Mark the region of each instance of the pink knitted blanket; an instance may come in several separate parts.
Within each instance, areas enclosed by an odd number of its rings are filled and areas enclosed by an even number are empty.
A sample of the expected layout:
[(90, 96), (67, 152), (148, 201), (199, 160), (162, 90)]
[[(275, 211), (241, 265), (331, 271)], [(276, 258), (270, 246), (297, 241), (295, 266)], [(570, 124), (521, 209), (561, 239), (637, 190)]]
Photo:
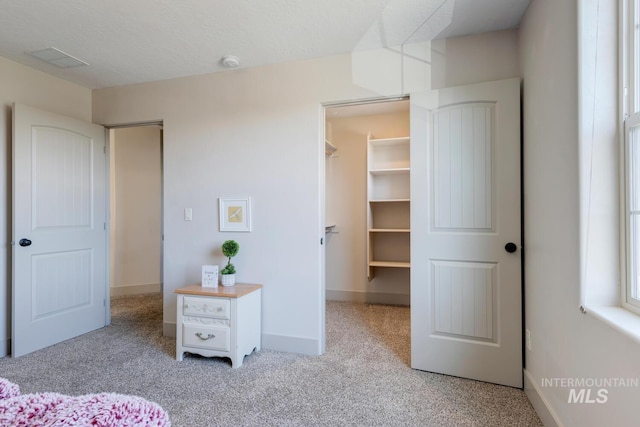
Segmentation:
[(170, 427), (169, 415), (158, 405), (139, 397), (109, 393), (105, 393), (76, 396), (68, 396), (56, 393), (20, 394), (19, 387), (4, 378), (0, 378), (0, 426), (90, 426), (113, 427)]

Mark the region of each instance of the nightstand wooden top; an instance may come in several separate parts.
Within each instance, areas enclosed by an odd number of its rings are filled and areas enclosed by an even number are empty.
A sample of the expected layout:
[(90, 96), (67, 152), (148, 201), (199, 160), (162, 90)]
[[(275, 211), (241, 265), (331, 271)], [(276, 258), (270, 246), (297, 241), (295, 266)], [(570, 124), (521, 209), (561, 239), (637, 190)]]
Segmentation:
[(178, 294), (194, 295), (215, 297), (238, 298), (262, 288), (263, 286), (259, 284), (242, 284), (238, 283), (233, 286), (223, 286), (221, 285), (215, 288), (208, 287), (204, 288), (200, 284), (187, 286), (173, 291)]

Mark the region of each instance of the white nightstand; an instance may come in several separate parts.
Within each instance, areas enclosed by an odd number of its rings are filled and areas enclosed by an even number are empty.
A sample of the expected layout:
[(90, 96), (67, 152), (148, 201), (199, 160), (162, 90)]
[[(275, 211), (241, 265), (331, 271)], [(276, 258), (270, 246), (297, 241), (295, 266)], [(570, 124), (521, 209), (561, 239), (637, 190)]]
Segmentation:
[(188, 286), (174, 291), (178, 295), (177, 304), (176, 359), (181, 361), (185, 352), (201, 355), (207, 357), (227, 357), (231, 359), (232, 369), (242, 366), (244, 356), (261, 349), (261, 285), (253, 284), (237, 284), (229, 287), (204, 288), (199, 285)]

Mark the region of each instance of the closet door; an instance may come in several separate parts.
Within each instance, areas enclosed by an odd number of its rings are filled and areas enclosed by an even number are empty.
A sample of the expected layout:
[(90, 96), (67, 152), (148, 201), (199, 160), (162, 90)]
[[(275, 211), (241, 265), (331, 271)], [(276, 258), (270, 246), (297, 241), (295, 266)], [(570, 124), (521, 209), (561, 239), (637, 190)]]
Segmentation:
[(520, 83), (518, 79), (506, 80), (444, 89), (411, 96), (411, 326), (412, 368), (522, 388), (521, 256), (520, 169)]

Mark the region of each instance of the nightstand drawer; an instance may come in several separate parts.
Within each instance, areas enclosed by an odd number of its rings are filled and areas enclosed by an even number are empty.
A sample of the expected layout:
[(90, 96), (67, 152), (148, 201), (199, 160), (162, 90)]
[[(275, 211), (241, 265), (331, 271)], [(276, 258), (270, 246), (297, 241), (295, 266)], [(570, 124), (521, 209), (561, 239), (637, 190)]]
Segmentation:
[(230, 319), (230, 301), (227, 299), (205, 298), (199, 297), (194, 297), (184, 296), (184, 304), (183, 311), (184, 315), (213, 317), (212, 318)]
[(222, 351), (230, 351), (230, 328), (226, 327), (209, 327), (183, 324), (183, 346)]

